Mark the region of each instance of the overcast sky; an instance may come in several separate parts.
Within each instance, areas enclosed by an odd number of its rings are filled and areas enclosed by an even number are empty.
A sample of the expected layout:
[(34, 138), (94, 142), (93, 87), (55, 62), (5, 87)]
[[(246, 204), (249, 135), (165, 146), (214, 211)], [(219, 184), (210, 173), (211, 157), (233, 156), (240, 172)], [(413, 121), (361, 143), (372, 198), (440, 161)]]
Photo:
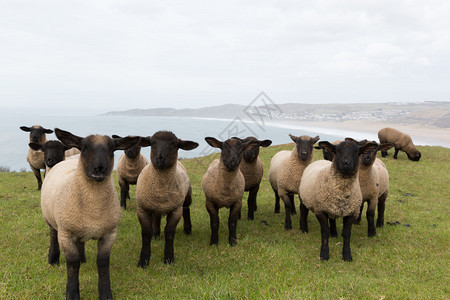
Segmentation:
[(177, 108), (210, 106), (228, 103), (250, 103), (262, 90), (276, 103), (296, 102), (315, 103), (450, 100), (450, 1), (325, 0), (321, 1), (140, 1), (129, 0), (117, 1), (20, 1), (0, 0), (0, 106), (27, 106), (44, 105), (71, 108), (87, 107), (94, 110), (118, 110), (136, 108), (171, 107)]

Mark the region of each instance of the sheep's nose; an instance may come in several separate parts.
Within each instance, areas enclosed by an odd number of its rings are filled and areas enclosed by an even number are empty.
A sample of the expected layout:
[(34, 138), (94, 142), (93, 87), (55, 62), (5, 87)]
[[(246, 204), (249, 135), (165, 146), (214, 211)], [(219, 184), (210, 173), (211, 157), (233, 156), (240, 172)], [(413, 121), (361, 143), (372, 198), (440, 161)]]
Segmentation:
[(350, 161), (347, 159), (346, 159), (343, 161), (344, 165), (344, 166), (348, 167), (350, 165)]
[(97, 173), (103, 173), (106, 169), (101, 163), (99, 166), (98, 164), (95, 168), (94, 166), (94, 171)]

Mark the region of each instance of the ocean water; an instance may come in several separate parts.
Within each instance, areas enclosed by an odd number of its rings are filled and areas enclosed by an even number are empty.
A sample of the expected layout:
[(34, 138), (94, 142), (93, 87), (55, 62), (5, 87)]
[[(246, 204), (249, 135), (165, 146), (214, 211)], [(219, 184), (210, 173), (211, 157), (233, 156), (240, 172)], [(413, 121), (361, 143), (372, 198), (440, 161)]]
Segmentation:
[[(321, 140), (332, 141), (350, 136), (356, 139), (376, 139), (376, 134), (368, 133), (341, 131), (332, 128), (327, 129), (303, 127), (280, 123), (269, 119), (261, 119), (253, 121), (244, 121), (238, 118), (228, 120), (216, 119), (212, 116), (207, 119), (194, 118), (152, 117), (101, 116), (93, 114), (72, 113), (63, 115), (47, 112), (40, 112), (9, 109), (0, 109), (0, 123), (1, 127), (0, 136), (3, 142), (0, 148), (0, 167), (9, 167), (11, 171), (30, 170), (26, 157), (28, 149), (29, 133), (21, 131), (19, 126), (31, 126), (37, 124), (50, 129), (59, 128), (69, 131), (78, 136), (86, 136), (91, 134), (120, 135), (132, 135), (149, 136), (159, 130), (169, 130), (176, 134), (178, 138), (199, 142), (199, 147), (190, 151), (179, 150), (179, 158), (189, 158), (207, 155), (218, 150), (211, 147), (205, 142), (204, 138), (210, 136), (223, 140), (233, 136), (243, 137), (250, 136), (255, 136), (260, 139), (271, 139), (274, 145), (283, 144), (292, 142), (288, 134), (314, 136), (319, 135)], [(142, 148), (142, 153), (149, 159), (150, 148)], [(116, 164), (123, 151), (116, 151), (115, 156)], [(56, 139), (55, 134), (48, 134), (47, 140)]]

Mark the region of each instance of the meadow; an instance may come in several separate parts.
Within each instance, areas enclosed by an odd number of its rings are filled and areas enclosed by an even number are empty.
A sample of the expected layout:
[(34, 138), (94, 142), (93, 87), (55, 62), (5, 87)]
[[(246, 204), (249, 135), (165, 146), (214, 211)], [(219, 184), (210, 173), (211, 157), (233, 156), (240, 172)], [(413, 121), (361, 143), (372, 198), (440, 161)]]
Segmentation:
[[(242, 216), (237, 228), (238, 245), (231, 247), (227, 244), (228, 230), (227, 225), (228, 209), (220, 209), (219, 246), (209, 246), (210, 229), (209, 217), (204, 206), (205, 199), (201, 187), (201, 179), (210, 161), (219, 154), (181, 161), (186, 166), (193, 188), (193, 203), (191, 207), (193, 230), (190, 236), (184, 235), (182, 221), (178, 226), (175, 241), (175, 263), (168, 265), (163, 264), (164, 239), (152, 241), (152, 255), (149, 266), (145, 269), (137, 268), (141, 244), (140, 226), (136, 214), (135, 186), (131, 187), (127, 208), (122, 214), (118, 236), (112, 249), (111, 264), (111, 285), (115, 299), (306, 299), (310, 298), (333, 299), (450, 299), (449, 266), (450, 149), (436, 146), (418, 146), (423, 156), (419, 162), (410, 162), (402, 151), (397, 161), (392, 158), (392, 149), (388, 158), (382, 158), (390, 172), (390, 191), (386, 205), (385, 226), (377, 229), (377, 236), (369, 238), (367, 234), (367, 223), (364, 216), (360, 225), (353, 225), (351, 241), (353, 262), (342, 261), (342, 237), (330, 238), (330, 261), (319, 260), (320, 228), (316, 219), (311, 213), (308, 218), (310, 232), (304, 235), (299, 229), (299, 214), (293, 216), (293, 230), (284, 230), (284, 207), (279, 214), (274, 214), (274, 195), (267, 178), (270, 160), (275, 153), (283, 149), (292, 149), (293, 144), (261, 148), (260, 155), (266, 170), (258, 196), (258, 207), (254, 221), (247, 220), (247, 192), (244, 196)], [(61, 255), (60, 266), (50, 266), (47, 262), (49, 239), (48, 228), (43, 219), (40, 206), (40, 193), (36, 188), (36, 181), (32, 172), (7, 173), (0, 174), (0, 267), (0, 299), (64, 299), (66, 276), (65, 258)], [(98, 299), (96, 259), (97, 241), (86, 242), (86, 262), (80, 268), (80, 292), (83, 299)], [(315, 159), (322, 159), (321, 151), (315, 150)], [(342, 231), (342, 221), (338, 220), (338, 232)], [(300, 202), (296, 196), (297, 209)], [(114, 173), (118, 193), (117, 177)]]

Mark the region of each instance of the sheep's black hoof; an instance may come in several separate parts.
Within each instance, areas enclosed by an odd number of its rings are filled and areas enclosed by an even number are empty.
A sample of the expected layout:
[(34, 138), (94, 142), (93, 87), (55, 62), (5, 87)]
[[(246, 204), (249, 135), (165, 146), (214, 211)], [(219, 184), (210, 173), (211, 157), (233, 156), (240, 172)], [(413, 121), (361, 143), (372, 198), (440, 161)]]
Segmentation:
[(217, 246), (218, 245), (218, 241), (214, 240), (211, 240), (210, 243), (211, 247), (213, 245)]
[(284, 227), (285, 229), (286, 230), (292, 230), (292, 225), (287, 224), (286, 223)]
[(380, 227), (379, 228), (384, 226), (384, 221), (377, 220), (376, 227)]
[(279, 214), (280, 213), (280, 209), (277, 210), (276, 208), (274, 211), (275, 214)]
[(170, 264), (174, 263), (174, 258), (172, 257), (170, 258), (165, 258), (164, 260), (164, 264)]
[(321, 246), (320, 257), (321, 260), (325, 260), (325, 261), (329, 260), (329, 250), (328, 246)]
[(190, 228), (186, 228), (185, 227), (184, 232), (186, 235), (190, 235), (192, 233), (192, 229)]
[(138, 267), (143, 268), (143, 269), (149, 265), (149, 259), (151, 258), (143, 258), (141, 257), (138, 263)]
[(333, 237), (337, 237), (338, 236), (337, 232), (330, 232), (330, 236)]
[(308, 233), (309, 229), (308, 231), (308, 226), (309, 225), (305, 224), (300, 223), (300, 229), (302, 233)]
[(353, 224), (358, 225), (362, 224), (361, 223), (361, 219), (359, 217), (357, 220), (356, 218)]
[(343, 260), (349, 262), (353, 261), (352, 260), (352, 256), (351, 253), (343, 253)]
[(232, 238), (232, 239), (229, 240), (229, 242), (230, 246), (234, 246), (237, 245), (237, 240)]
[(371, 232), (373, 231), (369, 231), (368, 233), (368, 237), (372, 237), (376, 236), (376, 231)]
[(59, 266), (59, 257), (57, 258), (50, 258), (48, 259), (48, 263), (53, 266), (55, 265)]

